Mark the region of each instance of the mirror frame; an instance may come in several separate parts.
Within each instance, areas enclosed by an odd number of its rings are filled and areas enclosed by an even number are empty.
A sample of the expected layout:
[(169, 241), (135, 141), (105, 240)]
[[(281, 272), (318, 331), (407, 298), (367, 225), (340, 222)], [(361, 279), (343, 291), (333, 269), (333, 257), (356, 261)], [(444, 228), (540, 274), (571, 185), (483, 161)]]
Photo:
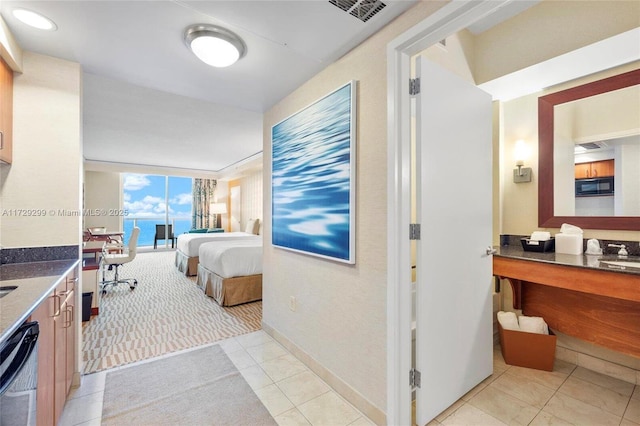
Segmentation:
[(558, 228), (564, 223), (570, 223), (585, 229), (620, 230), (629, 230), (636, 231), (640, 230), (640, 217), (628, 216), (554, 216), (554, 107), (557, 105), (600, 94), (640, 84), (640, 69), (631, 71), (543, 96), (538, 98), (538, 124), (539, 148), (538, 171), (539, 178), (538, 189), (538, 226), (545, 228)]

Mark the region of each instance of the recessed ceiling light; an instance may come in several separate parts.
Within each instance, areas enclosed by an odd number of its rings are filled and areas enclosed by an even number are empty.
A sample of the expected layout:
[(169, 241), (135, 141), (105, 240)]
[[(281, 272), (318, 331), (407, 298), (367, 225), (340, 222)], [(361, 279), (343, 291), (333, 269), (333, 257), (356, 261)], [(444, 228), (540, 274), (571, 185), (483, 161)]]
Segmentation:
[(32, 27), (39, 29), (51, 31), (55, 31), (57, 28), (56, 24), (48, 18), (38, 13), (25, 9), (14, 9), (12, 13), (13, 13), (14, 17), (26, 24)]
[(198, 58), (209, 65), (216, 67), (226, 67), (231, 65), (244, 56), (246, 52), (246, 46), (242, 40), (235, 34), (223, 28), (217, 26), (206, 24), (197, 24), (189, 27), (185, 30), (184, 37), (185, 42), (188, 46)]

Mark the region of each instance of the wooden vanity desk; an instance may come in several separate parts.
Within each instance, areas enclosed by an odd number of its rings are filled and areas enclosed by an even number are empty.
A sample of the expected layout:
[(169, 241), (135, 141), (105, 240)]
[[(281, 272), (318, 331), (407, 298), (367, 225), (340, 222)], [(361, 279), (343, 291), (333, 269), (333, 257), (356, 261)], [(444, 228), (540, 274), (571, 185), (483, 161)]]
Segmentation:
[(591, 256), (525, 252), (521, 248), (502, 246), (493, 257), (493, 275), (503, 279), (507, 279), (513, 289), (513, 309), (521, 309), (524, 315), (542, 317), (553, 330), (620, 352), (640, 358), (640, 268), (614, 269), (597, 260), (603, 256)]

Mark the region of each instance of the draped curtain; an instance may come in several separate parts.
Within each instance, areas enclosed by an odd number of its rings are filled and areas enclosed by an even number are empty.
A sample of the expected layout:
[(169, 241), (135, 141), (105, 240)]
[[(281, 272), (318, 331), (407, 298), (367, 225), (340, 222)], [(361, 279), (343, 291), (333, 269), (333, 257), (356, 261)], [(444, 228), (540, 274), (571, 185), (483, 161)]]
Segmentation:
[(192, 204), (193, 208), (192, 215), (192, 229), (209, 228), (215, 227), (215, 218), (210, 213), (210, 204), (214, 202), (214, 196), (217, 183), (215, 179), (208, 179), (194, 178), (193, 183), (193, 200)]

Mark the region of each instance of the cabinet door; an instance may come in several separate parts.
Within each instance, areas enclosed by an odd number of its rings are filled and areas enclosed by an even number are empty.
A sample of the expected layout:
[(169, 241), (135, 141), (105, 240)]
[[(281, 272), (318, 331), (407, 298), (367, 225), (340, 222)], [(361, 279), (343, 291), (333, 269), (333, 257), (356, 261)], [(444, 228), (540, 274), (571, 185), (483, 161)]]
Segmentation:
[(0, 160), (6, 163), (11, 163), (12, 159), (12, 136), (13, 114), (13, 72), (9, 66), (0, 58), (0, 130), (2, 133), (0, 136)]
[(54, 317), (55, 299), (53, 293), (35, 309), (30, 318), (31, 321), (37, 321), (39, 325), (38, 350), (38, 383), (36, 396), (37, 400), (37, 406), (36, 425), (50, 425), (54, 424), (54, 360), (55, 346)]
[(56, 425), (63, 410), (66, 399), (66, 369), (67, 363), (66, 358), (67, 336), (67, 298), (66, 282), (62, 282), (56, 290), (56, 298), (60, 299), (60, 307), (56, 310), (54, 318), (55, 351), (53, 356), (54, 360), (54, 415)]
[(575, 165), (575, 179), (582, 179), (592, 177), (590, 176), (591, 170), (591, 163), (581, 163)]
[(592, 163), (592, 177), (607, 177), (614, 176), (614, 160), (602, 160), (604, 161), (599, 161)]
[(65, 398), (70, 390), (74, 373), (76, 346), (75, 342), (76, 322), (76, 308), (75, 291), (72, 290), (68, 295), (65, 312), (66, 318), (65, 317), (66, 337), (66, 348), (65, 355), (66, 353), (65, 380)]

